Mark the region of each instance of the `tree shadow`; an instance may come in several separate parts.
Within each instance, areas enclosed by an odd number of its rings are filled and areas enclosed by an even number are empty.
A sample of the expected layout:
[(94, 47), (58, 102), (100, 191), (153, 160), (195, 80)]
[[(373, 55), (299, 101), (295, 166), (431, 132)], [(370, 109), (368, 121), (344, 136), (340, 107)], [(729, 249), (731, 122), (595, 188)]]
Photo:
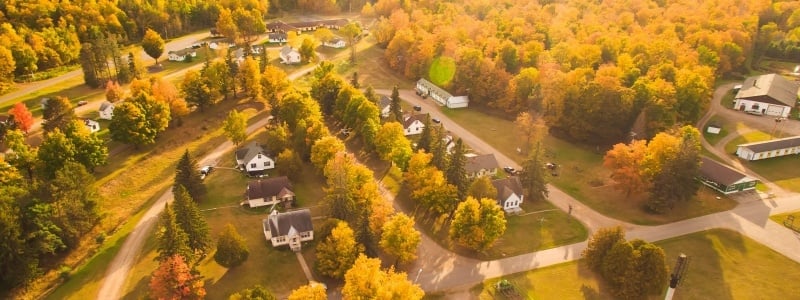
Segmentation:
[(140, 279), (135, 285), (133, 289), (120, 299), (127, 300), (149, 299), (148, 290), (149, 292), (149, 286), (150, 276), (145, 276)]

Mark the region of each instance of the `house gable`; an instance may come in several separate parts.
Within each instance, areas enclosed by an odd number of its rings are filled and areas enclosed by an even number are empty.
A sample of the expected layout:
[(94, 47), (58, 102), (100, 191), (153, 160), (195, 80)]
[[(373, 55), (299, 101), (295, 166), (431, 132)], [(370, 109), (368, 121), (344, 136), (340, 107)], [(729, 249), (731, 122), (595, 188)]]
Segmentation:
[(491, 175), (495, 175), (499, 164), (495, 158), (494, 154), (487, 154), (483, 155), (467, 156), (465, 164), (465, 169), (467, 176), (471, 178), (481, 176)]
[(275, 165), (275, 161), (267, 155), (264, 149), (257, 142), (252, 142), (246, 146), (236, 151), (235, 155), (236, 157), (237, 166), (249, 172), (256, 171), (261, 171), (267, 169), (272, 169)]
[(755, 76), (747, 78), (742, 85), (742, 87), (737, 93), (735, 99), (746, 99), (758, 102), (794, 107), (798, 99), (798, 89), (800, 89), (800, 84), (788, 80), (777, 74), (767, 74), (765, 75)]

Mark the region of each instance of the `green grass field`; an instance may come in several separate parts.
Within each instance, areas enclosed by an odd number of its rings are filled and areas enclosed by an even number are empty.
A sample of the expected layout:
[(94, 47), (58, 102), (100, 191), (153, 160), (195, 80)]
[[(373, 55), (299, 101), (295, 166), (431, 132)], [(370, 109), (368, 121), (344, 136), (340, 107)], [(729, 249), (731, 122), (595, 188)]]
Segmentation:
[[(546, 136), (543, 142), (545, 151), (544, 161), (559, 164), (559, 176), (549, 177), (548, 181), (572, 196), (607, 216), (634, 223), (650, 225), (663, 224), (730, 209), (735, 206), (736, 202), (723, 196), (721, 200), (716, 200), (717, 194), (705, 188), (701, 188), (699, 193), (690, 201), (677, 204), (672, 211), (662, 215), (647, 214), (642, 208), (646, 200), (646, 195), (634, 195), (628, 198), (621, 192), (614, 188), (614, 184), (609, 177), (610, 173), (602, 164), (603, 153), (598, 149), (570, 143), (552, 136)], [(459, 110), (442, 109), (444, 114), (509, 157), (520, 163), (524, 160), (524, 156), (516, 151), (520, 135), (516, 131), (513, 121), (487, 114), (471, 108)]]
[[(708, 121), (701, 130), (703, 134), (703, 136), (710, 145), (715, 145), (729, 134), (731, 129), (732, 123), (726, 119), (718, 115), (713, 115)], [(712, 124), (721, 127), (720, 132), (717, 134), (708, 133), (706, 129)]]
[[(675, 293), (676, 299), (788, 299), (800, 294), (800, 285), (795, 284), (800, 275), (800, 264), (789, 259), (758, 243), (733, 231), (717, 229), (674, 238), (655, 243), (665, 249), (668, 268), (672, 268), (678, 255), (684, 253), (691, 258), (687, 273)], [(510, 281), (526, 299), (614, 299), (606, 288), (581, 260), (568, 263), (502, 277)], [(471, 291), (477, 299), (507, 299), (495, 292), (494, 285), (500, 278), (494, 278), (475, 286)], [(649, 297), (649, 299), (664, 299), (664, 294)]]

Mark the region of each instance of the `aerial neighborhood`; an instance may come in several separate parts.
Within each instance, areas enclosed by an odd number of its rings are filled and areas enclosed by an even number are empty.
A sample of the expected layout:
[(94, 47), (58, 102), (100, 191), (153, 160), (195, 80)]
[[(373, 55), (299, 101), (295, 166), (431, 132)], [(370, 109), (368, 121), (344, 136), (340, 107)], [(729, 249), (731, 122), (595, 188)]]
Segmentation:
[(217, 1), (11, 1), (0, 6), (0, 260), (0, 299), (657, 299), (795, 299), (800, 293), (800, 45), (797, 1), (538, 1)]

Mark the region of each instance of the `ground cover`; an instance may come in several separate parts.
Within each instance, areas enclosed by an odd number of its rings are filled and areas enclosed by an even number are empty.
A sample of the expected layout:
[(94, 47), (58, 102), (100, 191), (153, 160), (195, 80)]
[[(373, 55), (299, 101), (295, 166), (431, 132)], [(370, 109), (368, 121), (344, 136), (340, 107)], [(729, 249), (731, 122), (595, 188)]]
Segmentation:
[[(707, 142), (713, 146), (717, 144), (721, 140), (727, 136), (730, 132), (732, 124), (729, 120), (721, 116), (717, 115), (713, 115), (706, 123), (701, 129), (704, 138)], [(717, 134), (708, 133), (707, 129), (710, 125), (714, 125), (720, 127), (720, 132)]]

